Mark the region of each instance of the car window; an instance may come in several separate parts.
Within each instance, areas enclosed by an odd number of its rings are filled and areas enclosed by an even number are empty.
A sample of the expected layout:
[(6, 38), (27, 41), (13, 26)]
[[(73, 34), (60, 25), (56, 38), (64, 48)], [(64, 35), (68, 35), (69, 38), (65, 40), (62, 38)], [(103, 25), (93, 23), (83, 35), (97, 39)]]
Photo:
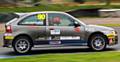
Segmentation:
[(46, 18), (46, 14), (37, 14), (35, 15), (29, 16), (22, 20), (19, 24), (26, 25), (37, 25), (44, 26), (45, 24)]
[(48, 16), (49, 25), (52, 26), (73, 26), (74, 22), (71, 18), (66, 15), (57, 13), (49, 13)]
[(0, 13), (0, 22), (2, 23), (6, 23), (10, 21), (15, 18), (19, 18), (19, 15), (12, 13)]

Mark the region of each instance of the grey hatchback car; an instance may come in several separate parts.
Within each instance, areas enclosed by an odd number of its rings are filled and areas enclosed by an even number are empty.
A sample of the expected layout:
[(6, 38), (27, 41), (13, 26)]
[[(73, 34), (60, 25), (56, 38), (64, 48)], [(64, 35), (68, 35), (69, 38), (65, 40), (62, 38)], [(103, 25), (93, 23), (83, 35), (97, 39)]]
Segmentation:
[(93, 50), (98, 51), (104, 50), (107, 46), (107, 45), (111, 46), (112, 45), (116, 45), (118, 43), (118, 39), (116, 31), (112, 28), (108, 27), (93, 25), (87, 25), (83, 23), (83, 22), (76, 18), (68, 14), (63, 12), (51, 11), (44, 11), (42, 12), (36, 12), (28, 13), (24, 15), (19, 17), (20, 18), (15, 18), (7, 23), (6, 22), (5, 28), (6, 26), (6, 32), (4, 34), (4, 47), (13, 47), (14, 51), (17, 53), (24, 54), (22, 53), (27, 53), (31, 51), (32, 47), (35, 47), (39, 45), (39, 47), (60, 47), (79, 46), (87, 46)]

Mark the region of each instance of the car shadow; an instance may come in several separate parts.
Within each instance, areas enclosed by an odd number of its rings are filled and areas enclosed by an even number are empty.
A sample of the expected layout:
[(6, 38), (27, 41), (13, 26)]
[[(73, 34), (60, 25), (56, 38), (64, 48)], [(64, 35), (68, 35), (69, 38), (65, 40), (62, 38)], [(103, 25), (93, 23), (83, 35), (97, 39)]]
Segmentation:
[(107, 50), (101, 51), (94, 51), (88, 48), (80, 49), (82, 48), (78, 49), (79, 48), (75, 49), (53, 49), (41, 50), (37, 49), (33, 50), (29, 53), (25, 54), (18, 54), (13, 51), (5, 53), (7, 54), (5, 55), (12, 56), (28, 56), (42, 54), (49, 54), (52, 53), (50, 54), (61, 53), (66, 54), (79, 53), (88, 53), (99, 52), (103, 52), (112, 51), (116, 51), (116, 49), (110, 48), (105, 49)]

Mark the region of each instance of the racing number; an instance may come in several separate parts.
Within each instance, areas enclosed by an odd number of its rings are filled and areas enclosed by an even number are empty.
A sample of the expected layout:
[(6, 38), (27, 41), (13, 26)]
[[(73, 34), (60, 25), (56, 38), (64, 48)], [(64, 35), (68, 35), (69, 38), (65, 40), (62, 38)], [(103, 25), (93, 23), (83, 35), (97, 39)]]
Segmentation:
[(39, 21), (44, 21), (46, 18), (46, 14), (38, 14), (37, 17), (37, 19), (41, 20)]

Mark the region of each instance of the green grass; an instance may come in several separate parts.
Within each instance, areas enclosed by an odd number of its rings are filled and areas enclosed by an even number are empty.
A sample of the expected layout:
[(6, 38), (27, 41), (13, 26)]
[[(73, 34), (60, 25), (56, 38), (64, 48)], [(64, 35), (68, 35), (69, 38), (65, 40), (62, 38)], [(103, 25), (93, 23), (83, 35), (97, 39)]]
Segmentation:
[(99, 24), (100, 26), (104, 26), (113, 27), (120, 27), (120, 24)]
[(42, 11), (64, 11), (74, 9), (77, 7), (75, 6), (65, 7), (64, 5), (54, 4), (52, 5), (41, 5), (37, 7), (5, 7), (7, 8), (4, 7), (0, 7), (0, 12), (29, 12)]
[(42, 11), (71, 11), (69, 10), (73, 11), (71, 10), (84, 9), (89, 9), (102, 8), (108, 8), (106, 9), (113, 8), (120, 8), (120, 5), (108, 5), (110, 6), (102, 5), (88, 5), (74, 6), (67, 6), (59, 4), (51, 4), (45, 5), (47, 4), (43, 4), (37, 7), (0, 7), (0, 12), (29, 12)]
[(104, 61), (111, 62), (119, 62), (120, 60), (120, 52), (95, 52), (93, 53), (88, 53), (84, 54), (80, 53), (77, 53), (73, 54), (75, 53), (69, 54), (47, 54), (37, 55), (25, 57), (21, 57), (6, 59), (0, 59), (0, 62), (106, 62)]

